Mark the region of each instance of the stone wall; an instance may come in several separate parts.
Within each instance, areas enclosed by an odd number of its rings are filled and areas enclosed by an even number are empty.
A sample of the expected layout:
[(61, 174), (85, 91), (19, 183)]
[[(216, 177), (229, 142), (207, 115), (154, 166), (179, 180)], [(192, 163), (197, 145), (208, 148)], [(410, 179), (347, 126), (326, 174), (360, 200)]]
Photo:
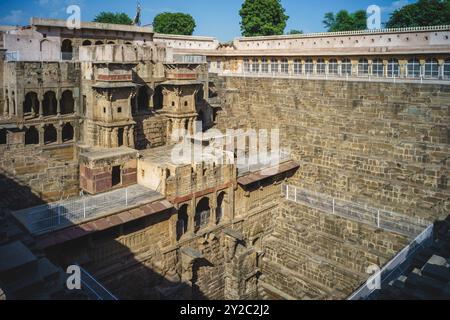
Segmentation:
[[(325, 194), (412, 216), (419, 216), (433, 220), (448, 214), (450, 208), (449, 175), (450, 90), (449, 86), (328, 81), (219, 77), (215, 82), (223, 107), (217, 118), (218, 128), (224, 132), (227, 128), (280, 129), (282, 147), (289, 149), (294, 159), (300, 163), (300, 168), (288, 183)], [(306, 206), (280, 201), (279, 205), (274, 207), (273, 214), (264, 226), (267, 232), (261, 243), (261, 276), (258, 283), (260, 298), (302, 299), (344, 299), (361, 285), (368, 277), (366, 270), (369, 265), (382, 266), (410, 241), (404, 237), (318, 211)]]
[(449, 170), (450, 112), (450, 87), (445, 85), (430, 85), (332, 81), (319, 81), (228, 77), (217, 82), (224, 107), (218, 119), (220, 129), (240, 127), (280, 129), (282, 144), (290, 149), (292, 156), (302, 164), (292, 182), (301, 187), (361, 203), (367, 203), (374, 207), (386, 208), (401, 213), (426, 217), (432, 219), (445, 216), (450, 210)]
[(79, 189), (78, 163), (74, 158), (74, 148), (73, 144), (42, 147), (33, 145), (27, 146), (9, 143), (8, 145), (0, 145), (0, 153), (2, 156), (0, 159), (0, 192), (2, 195), (0, 203), (0, 207), (4, 207), (12, 209), (19, 209), (28, 207), (39, 204), (43, 202), (52, 202), (78, 195)]

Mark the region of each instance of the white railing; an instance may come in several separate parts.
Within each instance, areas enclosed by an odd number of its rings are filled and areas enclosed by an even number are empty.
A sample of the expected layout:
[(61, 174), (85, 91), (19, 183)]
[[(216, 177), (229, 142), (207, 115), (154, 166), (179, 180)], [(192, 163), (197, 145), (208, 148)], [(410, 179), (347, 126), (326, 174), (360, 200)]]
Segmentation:
[(413, 241), (402, 250), (381, 269), (381, 270), (370, 277), (367, 282), (363, 285), (348, 298), (348, 300), (364, 300), (371, 299), (372, 295), (378, 290), (383, 288), (383, 286), (402, 274), (409, 266), (411, 260), (419, 250), (432, 244), (433, 238), (433, 233), (434, 227), (431, 223), (427, 228), (420, 233)]
[(184, 63), (201, 64), (206, 63), (206, 56), (202, 55), (180, 55), (177, 54), (173, 55), (173, 62), (180, 63)]
[(385, 71), (383, 76), (372, 75), (371, 73), (363, 74), (356, 72), (356, 74), (332, 73), (324, 72), (326, 73), (296, 73), (291, 70), (284, 72), (276, 71), (278, 72), (264, 72), (260, 71), (256, 72), (248, 71), (240, 72), (242, 71), (236, 71), (224, 70), (216, 73), (220, 76), (229, 77), (244, 77), (249, 78), (253, 77), (260, 78), (300, 79), (313, 80), (328, 80), (351, 81), (378, 82), (401, 83), (431, 83), (450, 84), (450, 79), (449, 72), (440, 71), (438, 72), (439, 76), (433, 77), (422, 73), (416, 77), (409, 77), (405, 75), (402, 76), (388, 75)]
[(331, 197), (323, 194), (319, 194), (311, 191), (302, 189), (291, 185), (282, 185), (282, 193), (286, 196), (286, 200), (305, 205), (312, 208), (319, 210), (325, 213), (331, 214), (376, 227), (376, 228), (385, 230), (399, 234), (405, 235), (412, 238), (421, 233), (424, 229), (428, 227), (431, 223), (422, 218), (406, 216), (401, 214), (356, 203)]
[(5, 61), (20, 61), (20, 52), (18, 51), (7, 51), (5, 54)]
[(136, 185), (130, 187), (116, 190), (97, 195), (87, 196), (83, 196), (76, 198), (26, 209), (14, 212), (14, 215), (25, 224), (26, 228), (33, 234), (39, 234), (51, 231), (60, 227), (79, 223), (86, 220), (100, 215), (110, 210), (115, 209), (120, 210), (137, 204), (156, 195), (155, 191)]

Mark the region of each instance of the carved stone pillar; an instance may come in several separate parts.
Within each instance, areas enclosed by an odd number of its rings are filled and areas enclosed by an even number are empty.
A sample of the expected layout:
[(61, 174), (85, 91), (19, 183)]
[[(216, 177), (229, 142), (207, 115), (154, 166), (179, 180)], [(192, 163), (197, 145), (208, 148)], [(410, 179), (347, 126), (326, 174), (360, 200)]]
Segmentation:
[(128, 134), (128, 146), (131, 148), (135, 148), (134, 133), (134, 128), (132, 125), (129, 129)]
[(130, 128), (126, 127), (123, 129), (122, 142), (123, 140), (123, 145), (126, 147), (130, 146), (129, 145), (128, 133), (129, 129)]
[(38, 127), (39, 139), (39, 145), (42, 146), (44, 145), (44, 126), (42, 125)]
[(211, 200), (210, 203), (210, 213), (209, 226), (214, 226), (216, 225), (217, 215), (217, 211), (216, 213), (217, 207), (217, 192), (215, 192), (213, 196), (212, 202)]
[(41, 92), (38, 97), (38, 101), (39, 113), (39, 118), (43, 118), (43, 96)]
[(61, 98), (62, 100), (60, 89), (58, 89), (56, 95), (57, 95), (56, 104), (56, 110), (57, 116), (60, 116), (61, 114)]
[(32, 117), (35, 117), (36, 115), (35, 111), (36, 97), (33, 93), (31, 96), (31, 113)]
[(114, 128), (113, 130), (112, 128), (112, 134), (110, 134), (111, 140), (111, 147), (116, 148), (118, 147), (118, 128)]
[(58, 144), (62, 144), (63, 140), (62, 142), (62, 127), (61, 125), (57, 125), (56, 127), (57, 133), (57, 142)]

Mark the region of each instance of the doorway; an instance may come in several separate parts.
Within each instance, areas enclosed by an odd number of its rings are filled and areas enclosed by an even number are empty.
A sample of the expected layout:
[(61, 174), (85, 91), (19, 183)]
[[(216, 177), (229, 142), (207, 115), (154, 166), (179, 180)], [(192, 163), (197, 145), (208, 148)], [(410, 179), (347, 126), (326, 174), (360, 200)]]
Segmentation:
[(119, 166), (114, 166), (112, 169), (112, 187), (116, 186), (121, 184), (121, 167)]

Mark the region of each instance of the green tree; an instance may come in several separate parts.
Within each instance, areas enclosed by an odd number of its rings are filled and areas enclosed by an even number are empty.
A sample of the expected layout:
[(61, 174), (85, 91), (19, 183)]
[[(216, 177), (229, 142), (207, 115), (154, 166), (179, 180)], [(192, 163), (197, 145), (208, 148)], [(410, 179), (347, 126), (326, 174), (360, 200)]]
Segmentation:
[(450, 24), (450, 0), (420, 0), (416, 3), (407, 5), (395, 11), (391, 14), (390, 18), (386, 24), (386, 27), (391, 28), (412, 27), (425, 26), (446, 25)]
[(133, 21), (127, 14), (123, 13), (103, 12), (102, 12), (96, 16), (93, 21), (95, 22), (106, 23), (117, 24), (130, 25), (134, 22)]
[(241, 19), (241, 31), (243, 36), (255, 36), (278, 35), (282, 35), (286, 26), (286, 23), (289, 17), (285, 14), (285, 10), (282, 6), (279, 0), (245, 0), (239, 12)]
[(365, 30), (367, 27), (367, 18), (366, 11), (362, 10), (359, 10), (353, 13), (349, 13), (349, 12), (345, 10), (341, 10), (336, 14), (329, 12), (325, 14), (324, 18), (323, 23), (326, 29), (330, 32), (344, 31), (361, 30)]
[(288, 32), (287, 33), (288, 35), (303, 34), (303, 31), (302, 30), (292, 29)]
[(154, 19), (153, 23), (154, 31), (158, 33), (168, 34), (187, 35), (192, 35), (196, 26), (196, 23), (193, 17), (189, 14), (164, 12), (157, 15)]

